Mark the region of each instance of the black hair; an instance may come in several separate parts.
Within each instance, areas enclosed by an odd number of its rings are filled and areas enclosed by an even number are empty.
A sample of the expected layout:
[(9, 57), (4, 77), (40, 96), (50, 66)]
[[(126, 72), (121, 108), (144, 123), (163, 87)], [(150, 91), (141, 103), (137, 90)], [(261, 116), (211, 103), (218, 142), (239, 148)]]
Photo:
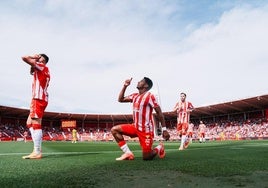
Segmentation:
[(49, 57), (45, 54), (38, 54), (41, 55), (45, 60), (47, 64), (49, 60)]
[(186, 93), (182, 92), (179, 94), (182, 94), (186, 97), (187, 96)]
[(147, 85), (148, 85), (148, 89), (146, 90), (150, 90), (152, 88), (153, 84), (152, 80), (150, 78), (146, 77), (144, 77), (144, 79)]

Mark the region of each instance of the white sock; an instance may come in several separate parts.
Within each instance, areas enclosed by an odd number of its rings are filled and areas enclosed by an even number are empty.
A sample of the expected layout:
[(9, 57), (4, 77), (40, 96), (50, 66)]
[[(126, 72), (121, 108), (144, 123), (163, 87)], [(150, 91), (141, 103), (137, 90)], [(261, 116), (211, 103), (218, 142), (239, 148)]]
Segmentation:
[(185, 142), (183, 143), (189, 142), (189, 139), (187, 135), (185, 138)]
[(180, 147), (182, 148), (184, 144), (186, 139), (186, 135), (182, 135), (181, 139), (181, 143)]
[(127, 144), (124, 145), (120, 147), (123, 152), (126, 153), (131, 153), (131, 152)]
[(34, 152), (38, 154), (41, 152), (42, 136), (42, 130), (40, 129), (36, 129), (38, 130), (33, 130), (33, 137), (32, 135), (34, 146)]
[(155, 149), (157, 149), (158, 153), (158, 155), (162, 146), (160, 145), (156, 146)]

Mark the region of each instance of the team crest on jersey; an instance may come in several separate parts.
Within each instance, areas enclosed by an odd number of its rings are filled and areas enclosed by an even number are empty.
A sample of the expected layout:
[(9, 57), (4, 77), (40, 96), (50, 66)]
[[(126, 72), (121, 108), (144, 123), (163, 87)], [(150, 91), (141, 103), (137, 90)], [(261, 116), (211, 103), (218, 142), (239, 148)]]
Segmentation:
[(147, 135), (145, 136), (147, 140), (148, 139), (150, 138), (150, 135)]

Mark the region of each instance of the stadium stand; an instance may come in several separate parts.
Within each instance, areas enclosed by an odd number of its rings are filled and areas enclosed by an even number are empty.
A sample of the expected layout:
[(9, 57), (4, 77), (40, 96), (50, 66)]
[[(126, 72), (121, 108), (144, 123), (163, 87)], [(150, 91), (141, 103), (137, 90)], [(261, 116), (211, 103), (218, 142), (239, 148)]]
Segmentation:
[[(193, 138), (194, 140), (198, 139), (197, 127), (200, 120), (204, 121), (207, 125), (206, 140), (243, 139), (268, 139), (268, 128), (267, 124), (268, 114), (268, 94), (260, 96), (212, 105), (202, 107), (198, 107), (191, 113), (191, 121), (195, 124)], [(113, 138), (110, 132), (111, 127), (117, 124), (124, 123), (132, 123), (132, 114), (75, 114), (55, 112), (46, 112), (43, 121), (43, 140), (52, 141), (56, 141), (60, 140), (65, 141), (71, 140), (72, 137), (70, 129), (62, 129), (61, 124), (63, 120), (75, 120), (77, 123), (78, 134), (81, 141), (113, 141)], [(26, 121), (28, 114), (28, 110), (17, 108), (4, 106), (0, 106), (0, 141), (24, 141), (24, 132), (28, 131), (25, 126)], [(171, 135), (170, 140), (176, 140), (180, 139), (175, 128), (176, 126), (176, 114), (169, 112), (164, 112), (166, 123)], [(156, 135), (155, 139), (159, 140), (162, 138)], [(135, 139), (125, 138), (129, 140), (136, 141)], [(28, 133), (27, 140), (31, 139)], [(158, 120), (155, 118), (156, 124), (158, 124)]]
[[(224, 121), (217, 123), (213, 123), (207, 124), (206, 140), (224, 140), (259, 139), (268, 139), (268, 124), (267, 120), (263, 119), (254, 119), (245, 121), (242, 119), (234, 122)], [(78, 131), (78, 137), (80, 141), (113, 141), (113, 138), (109, 130), (100, 130), (96, 129), (92, 130), (80, 129)], [(23, 133), (25, 130), (22, 125), (17, 126), (10, 124), (5, 125), (0, 125), (0, 141), (23, 141)], [(72, 138), (71, 131), (64, 131), (59, 128), (54, 128), (44, 127), (44, 133), (43, 140), (50, 141), (70, 141)], [(171, 134), (170, 140), (173, 141), (179, 140), (180, 138), (175, 128), (169, 128), (170, 136)], [(198, 126), (197, 123), (194, 127), (193, 140), (198, 140)], [(162, 140), (161, 136), (156, 136), (154, 140)], [(126, 138), (126, 140), (133, 141), (137, 141), (136, 139)], [(28, 135), (27, 140), (32, 140)]]

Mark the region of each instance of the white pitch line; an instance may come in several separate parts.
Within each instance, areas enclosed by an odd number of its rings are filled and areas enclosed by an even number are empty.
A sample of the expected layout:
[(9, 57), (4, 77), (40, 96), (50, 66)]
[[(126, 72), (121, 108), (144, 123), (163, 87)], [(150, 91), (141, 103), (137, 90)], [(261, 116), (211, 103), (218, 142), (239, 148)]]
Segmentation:
[[(72, 154), (94, 154), (109, 153), (115, 153), (119, 151), (103, 151), (101, 152), (93, 151), (91, 152), (46, 152), (41, 154), (46, 155), (57, 155)], [(0, 153), (0, 156), (6, 156), (19, 155), (23, 155), (28, 154), (30, 153)]]
[[(58, 155), (75, 154), (97, 154), (114, 153), (122, 153), (122, 151), (93, 151), (89, 152), (46, 152), (41, 154), (46, 155)], [(0, 153), (0, 156), (8, 156), (23, 155), (30, 154), (28, 153)], [(167, 149), (164, 151), (175, 151), (179, 149), (177, 149)], [(140, 150), (132, 150), (133, 153), (140, 152), (142, 151)]]

